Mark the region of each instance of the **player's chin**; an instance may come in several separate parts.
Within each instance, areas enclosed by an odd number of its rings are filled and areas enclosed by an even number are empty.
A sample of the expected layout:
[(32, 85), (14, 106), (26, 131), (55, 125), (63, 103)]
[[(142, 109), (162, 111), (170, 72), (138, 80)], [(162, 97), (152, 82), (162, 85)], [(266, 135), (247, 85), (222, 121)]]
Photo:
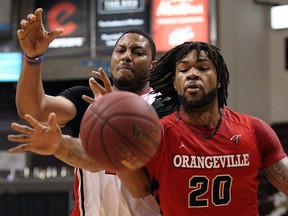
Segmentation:
[(114, 80), (114, 85), (120, 90), (124, 90), (129, 91), (131, 86), (133, 86), (135, 82), (135, 79), (133, 75), (133, 77), (129, 76), (122, 76), (120, 77), (119, 77), (115, 79)]
[(134, 77), (134, 73), (135, 73), (133, 70), (124, 68), (125, 69), (120, 68), (122, 69), (118, 69), (116, 73), (116, 75), (119, 79), (122, 78), (126, 78), (124, 77), (129, 78)]

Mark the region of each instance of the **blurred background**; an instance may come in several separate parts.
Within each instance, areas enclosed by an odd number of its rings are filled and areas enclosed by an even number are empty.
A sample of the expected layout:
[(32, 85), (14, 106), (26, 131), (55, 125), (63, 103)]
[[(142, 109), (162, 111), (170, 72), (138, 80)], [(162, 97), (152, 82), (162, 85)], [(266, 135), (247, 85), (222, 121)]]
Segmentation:
[[(288, 154), (288, 117), (287, 113), (288, 99), (288, 0), (147, 0), (81, 0), (77, 1), (67, 0), (0, 0), (0, 163), (0, 214), (4, 216), (17, 215), (69, 215), (73, 206), (73, 169), (52, 156), (40, 156), (29, 153), (10, 155), (6, 150), (14, 145), (7, 141), (7, 135), (14, 132), (9, 128), (12, 121), (22, 122), (17, 113), (14, 100), (16, 85), (21, 68), (23, 56), (16, 34), (21, 19), (25, 19), (29, 13), (33, 13), (38, 6), (44, 9), (43, 18), (47, 32), (59, 27), (65, 30), (61, 36), (51, 43), (50, 48), (46, 51), (43, 66), (43, 82), (46, 93), (56, 95), (66, 88), (76, 85), (87, 85), (92, 70), (97, 70), (101, 66), (109, 74), (110, 55), (115, 42), (124, 31), (133, 28), (141, 29), (151, 34), (156, 44), (158, 58), (169, 49), (185, 41), (193, 40), (209, 42), (218, 46), (221, 50), (230, 72), (230, 81), (228, 107), (240, 112), (249, 114), (260, 118), (272, 125)], [(266, 179), (261, 172), (259, 190), (259, 215), (288, 215), (288, 204), (287, 197), (277, 191)], [(63, 133), (71, 133), (64, 128)]]

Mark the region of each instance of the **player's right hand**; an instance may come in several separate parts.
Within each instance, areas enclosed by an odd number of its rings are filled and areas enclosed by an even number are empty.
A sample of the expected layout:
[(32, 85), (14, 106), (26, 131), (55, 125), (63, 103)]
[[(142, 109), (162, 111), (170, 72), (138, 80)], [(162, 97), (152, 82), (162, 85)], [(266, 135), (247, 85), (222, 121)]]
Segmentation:
[(62, 137), (62, 133), (60, 128), (56, 122), (56, 117), (55, 113), (50, 113), (48, 120), (48, 126), (43, 125), (27, 113), (25, 116), (25, 120), (33, 127), (31, 127), (13, 122), (11, 125), (12, 129), (20, 133), (16, 135), (12, 134), (8, 134), (8, 140), (12, 142), (25, 143), (9, 149), (9, 153), (18, 153), (22, 152), (29, 151), (42, 155), (51, 155), (55, 153), (59, 148), (61, 141)]
[(58, 28), (50, 32), (47, 32), (44, 27), (42, 20), (42, 16), (43, 10), (42, 8), (37, 8), (39, 9), (36, 9), (34, 14), (28, 14), (26, 19), (21, 20), (20, 25), (20, 29), (18, 29), (17, 34), (21, 47), (28, 57), (33, 57), (37, 56), (42, 55), (52, 41), (64, 31), (62, 28)]

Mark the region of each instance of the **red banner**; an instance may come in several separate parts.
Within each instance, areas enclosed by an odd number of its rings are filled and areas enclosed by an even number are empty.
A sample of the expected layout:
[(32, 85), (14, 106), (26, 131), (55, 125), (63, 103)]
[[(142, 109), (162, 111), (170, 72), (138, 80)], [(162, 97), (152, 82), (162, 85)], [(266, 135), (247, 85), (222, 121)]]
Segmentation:
[(165, 52), (174, 47), (186, 41), (198, 41), (209, 42), (209, 0), (154, 0), (152, 7), (152, 32), (153, 38), (156, 44), (157, 52)]

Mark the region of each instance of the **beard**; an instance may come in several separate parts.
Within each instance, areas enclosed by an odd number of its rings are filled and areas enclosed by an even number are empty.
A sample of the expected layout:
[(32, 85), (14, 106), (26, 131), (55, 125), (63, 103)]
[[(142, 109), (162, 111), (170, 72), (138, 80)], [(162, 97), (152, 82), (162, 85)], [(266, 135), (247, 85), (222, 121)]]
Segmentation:
[(114, 78), (113, 76), (112, 81), (114, 86), (119, 90), (123, 91), (127, 91), (137, 93), (141, 91), (145, 86), (147, 82), (147, 80), (145, 79), (137, 80), (133, 79), (121, 78)]
[(212, 101), (216, 98), (217, 94), (217, 88), (214, 88), (209, 92), (199, 99), (195, 101), (188, 100), (187, 98), (183, 96), (178, 94), (178, 98), (180, 103), (182, 107), (185, 111), (185, 112), (190, 113), (194, 111), (199, 110), (199, 109), (207, 106), (212, 103)]

